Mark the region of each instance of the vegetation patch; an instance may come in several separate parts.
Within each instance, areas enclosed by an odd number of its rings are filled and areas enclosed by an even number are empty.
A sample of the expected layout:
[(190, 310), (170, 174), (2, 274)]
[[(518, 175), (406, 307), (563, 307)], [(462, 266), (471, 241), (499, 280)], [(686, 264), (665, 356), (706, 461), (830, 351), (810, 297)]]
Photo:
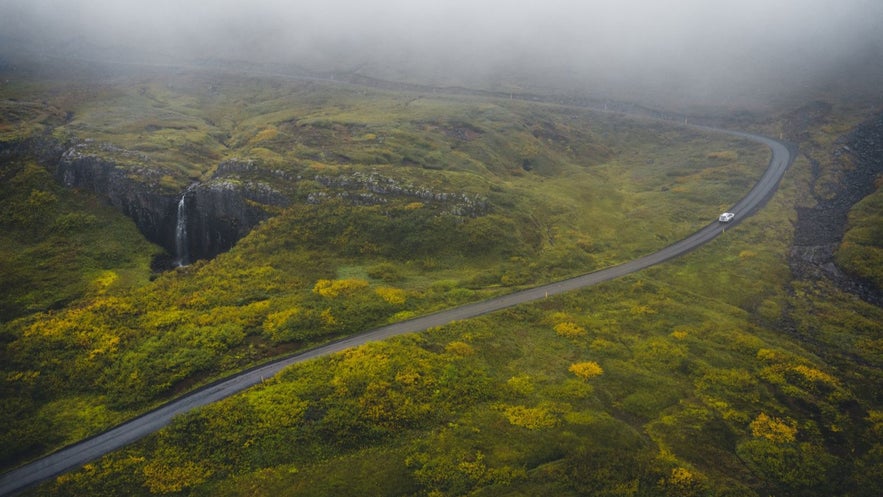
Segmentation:
[(876, 288), (883, 288), (883, 242), (883, 198), (883, 194), (879, 189), (874, 193), (870, 195), (860, 202), (849, 212), (849, 225), (842, 242), (835, 255), (835, 259), (838, 265), (853, 274), (873, 283)]

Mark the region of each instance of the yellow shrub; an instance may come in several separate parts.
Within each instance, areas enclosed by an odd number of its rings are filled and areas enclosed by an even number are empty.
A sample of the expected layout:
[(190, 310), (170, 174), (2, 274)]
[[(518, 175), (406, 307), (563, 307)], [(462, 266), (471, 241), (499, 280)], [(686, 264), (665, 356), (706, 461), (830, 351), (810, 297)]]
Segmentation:
[(870, 430), (874, 435), (883, 439), (883, 411), (879, 410), (869, 410), (866, 418), (870, 425)]
[(834, 377), (820, 370), (803, 365), (797, 365), (790, 368), (794, 371), (802, 375), (807, 380), (810, 382), (818, 382), (833, 386), (837, 386), (837, 381)]
[(262, 325), (263, 330), (268, 333), (274, 333), (288, 321), (292, 317), (296, 315), (300, 312), (300, 309), (296, 307), (292, 307), (281, 311), (269, 314), (264, 321)]
[(572, 319), (570, 315), (564, 312), (557, 311), (550, 314), (549, 319), (553, 322), (560, 322), (570, 320)]
[(338, 322), (336, 318), (333, 315), (330, 308), (327, 308), (321, 312), (320, 317), (324, 325), (330, 327), (336, 325)]
[(603, 374), (603, 370), (597, 362), (591, 361), (586, 362), (574, 363), (569, 367), (569, 371), (580, 378), (586, 380)]
[(555, 333), (560, 336), (570, 338), (574, 338), (587, 334), (586, 330), (582, 327), (572, 322), (562, 322), (554, 326)]
[(375, 290), (375, 293), (388, 303), (394, 305), (403, 305), (406, 301), (406, 296), (405, 291), (397, 288), (389, 287), (380, 287)]
[(757, 351), (756, 358), (759, 360), (767, 362), (780, 362), (786, 360), (787, 358), (784, 354), (778, 351), (769, 349), (762, 348)]
[(406, 310), (404, 311), (400, 311), (396, 313), (392, 316), (391, 321), (394, 322), (402, 321), (414, 318), (419, 314), (413, 311)]
[(368, 282), (364, 280), (355, 278), (351, 279), (333, 280), (322, 279), (318, 280), (313, 289), (313, 292), (327, 298), (335, 298), (342, 294), (350, 294), (360, 289), (368, 286)]
[(417, 371), (413, 369), (409, 369), (397, 372), (395, 378), (396, 382), (403, 385), (412, 386), (416, 385), (420, 382), (421, 378), (421, 374)]
[(117, 273), (111, 270), (107, 270), (101, 272), (93, 281), (93, 286), (96, 291), (100, 294), (105, 293), (114, 283), (118, 281), (119, 277)]
[(794, 441), (797, 431), (796, 423), (792, 420), (785, 421), (778, 418), (772, 418), (762, 412), (750, 424), (750, 428), (753, 436), (759, 438), (765, 438), (771, 441), (779, 443), (789, 443)]
[(704, 485), (703, 481), (704, 479), (701, 474), (697, 474), (683, 467), (677, 467), (672, 469), (669, 477), (660, 479), (658, 484), (666, 490), (666, 495), (689, 496), (700, 495), (704, 494), (703, 489)]
[(119, 336), (112, 336), (104, 335), (95, 340), (100, 343), (96, 343), (94, 348), (89, 352), (88, 357), (91, 360), (100, 355), (115, 352), (120, 341)]
[(513, 425), (533, 430), (541, 428), (556, 426), (558, 420), (547, 408), (539, 407), (531, 408), (523, 406), (513, 406), (504, 408), (504, 414), (509, 422)]
[(746, 249), (739, 252), (739, 258), (743, 259), (756, 257), (757, 255), (756, 251)]

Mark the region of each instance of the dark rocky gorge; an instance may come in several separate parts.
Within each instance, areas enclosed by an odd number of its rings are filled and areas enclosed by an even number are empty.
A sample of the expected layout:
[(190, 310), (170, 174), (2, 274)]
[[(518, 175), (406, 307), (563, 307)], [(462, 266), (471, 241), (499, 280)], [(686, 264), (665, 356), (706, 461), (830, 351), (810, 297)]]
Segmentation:
[(177, 264), (187, 264), (195, 260), (211, 258), (229, 249), (259, 223), (268, 218), (273, 207), (282, 207), (289, 204), (289, 198), (266, 184), (259, 182), (242, 180), (230, 173), (239, 169), (234, 161), (220, 164), (212, 178), (207, 181), (193, 184), (182, 193), (169, 193), (158, 187), (160, 171), (146, 167), (120, 167), (117, 163), (83, 152), (75, 146), (68, 149), (51, 169), (56, 179), (66, 187), (86, 189), (102, 196), (134, 222), (147, 239), (163, 247), (171, 256), (167, 261), (159, 262), (158, 266), (168, 266), (170, 260)]
[[(838, 139), (836, 143), (837, 148), (832, 152), (834, 161), (839, 169), (839, 184), (830, 186), (832, 193), (824, 198), (816, 197), (817, 204), (810, 208), (798, 208), (795, 235), (790, 257), (790, 264), (793, 274), (802, 279), (827, 278), (844, 290), (857, 295), (866, 301), (879, 306), (883, 304), (883, 289), (877, 288), (871, 283), (844, 272), (835, 262), (835, 255), (845, 233), (849, 211), (857, 203), (875, 190), (875, 179), (883, 173), (883, 114), (879, 114)], [(807, 157), (814, 166), (814, 181), (818, 181), (818, 162), (807, 152)]]

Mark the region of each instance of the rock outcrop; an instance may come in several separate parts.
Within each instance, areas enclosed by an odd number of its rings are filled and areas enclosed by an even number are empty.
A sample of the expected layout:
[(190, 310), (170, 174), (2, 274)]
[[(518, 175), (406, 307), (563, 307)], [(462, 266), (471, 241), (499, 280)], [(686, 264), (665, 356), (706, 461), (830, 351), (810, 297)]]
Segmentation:
[(186, 252), (191, 259), (211, 258), (229, 249), (259, 223), (271, 216), (270, 208), (285, 206), (290, 203), (289, 198), (265, 183), (226, 178), (217, 178), (207, 182), (193, 185), (183, 194), (184, 210), (186, 214)]
[[(847, 274), (836, 265), (834, 256), (843, 238), (850, 209), (863, 198), (874, 191), (876, 178), (883, 173), (883, 113), (862, 124), (836, 141), (837, 148), (832, 153), (835, 163), (840, 165), (838, 184), (830, 187), (827, 198), (817, 198), (818, 204), (811, 208), (799, 208), (793, 245), (790, 256), (790, 265), (793, 273), (800, 278), (828, 278), (843, 289), (877, 305), (883, 305), (883, 296), (880, 289)], [(819, 173), (814, 166), (814, 175)]]
[(22, 140), (16, 141), (0, 142), (0, 160), (8, 160), (14, 157), (29, 157), (34, 159), (41, 164), (55, 164), (65, 151), (65, 146), (49, 136), (38, 136)]
[[(163, 171), (156, 168), (127, 164), (125, 168), (113, 161), (86, 152), (87, 148), (77, 145), (68, 149), (52, 168), (55, 178), (66, 187), (86, 189), (106, 198), (110, 203), (133, 220), (147, 239), (163, 247), (172, 256), (186, 264), (198, 259), (211, 258), (229, 249), (261, 221), (270, 217), (272, 208), (290, 204), (289, 198), (266, 183), (241, 179), (233, 173), (241, 170), (237, 161), (219, 165), (215, 177), (206, 182), (193, 184), (183, 193), (170, 193), (159, 186)], [(183, 198), (185, 238), (180, 239), (179, 205)]]

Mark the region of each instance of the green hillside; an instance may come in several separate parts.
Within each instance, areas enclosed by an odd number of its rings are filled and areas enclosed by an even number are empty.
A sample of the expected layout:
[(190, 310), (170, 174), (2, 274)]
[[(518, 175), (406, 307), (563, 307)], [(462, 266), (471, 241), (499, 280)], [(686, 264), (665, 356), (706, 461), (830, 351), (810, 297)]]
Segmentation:
[[(0, 464), (7, 469), (111, 426), (190, 389), (267, 359), (394, 321), (616, 264), (652, 252), (701, 228), (748, 191), (767, 165), (769, 151), (751, 142), (652, 121), (570, 107), (503, 99), (389, 91), (333, 83), (191, 71), (146, 70), (96, 81), (65, 75), (21, 77), (0, 89), (0, 138), (8, 152), (0, 157), (3, 261), (0, 267), (2, 348)], [(878, 495), (883, 486), (882, 310), (824, 282), (793, 279), (788, 265), (796, 208), (809, 200), (814, 167), (803, 158), (791, 168), (775, 198), (758, 215), (683, 258), (601, 286), (360, 348), (291, 368), (254, 389), (176, 419), (170, 428), (28, 492), (34, 495), (773, 495)], [(141, 239), (131, 221), (89, 191), (62, 189), (33, 152), (12, 145), (38, 134), (112, 161), (137, 180), (146, 168), (162, 173), (157, 189), (174, 193), (211, 176), (224, 160), (247, 164), (234, 180), (260, 181), (292, 199), (224, 254), (183, 267), (155, 273), (149, 263), (161, 250)], [(873, 250), (874, 199), (854, 210), (852, 243)], [(840, 112), (846, 130), (868, 116)], [(782, 124), (771, 119), (762, 125), (773, 134)]]

